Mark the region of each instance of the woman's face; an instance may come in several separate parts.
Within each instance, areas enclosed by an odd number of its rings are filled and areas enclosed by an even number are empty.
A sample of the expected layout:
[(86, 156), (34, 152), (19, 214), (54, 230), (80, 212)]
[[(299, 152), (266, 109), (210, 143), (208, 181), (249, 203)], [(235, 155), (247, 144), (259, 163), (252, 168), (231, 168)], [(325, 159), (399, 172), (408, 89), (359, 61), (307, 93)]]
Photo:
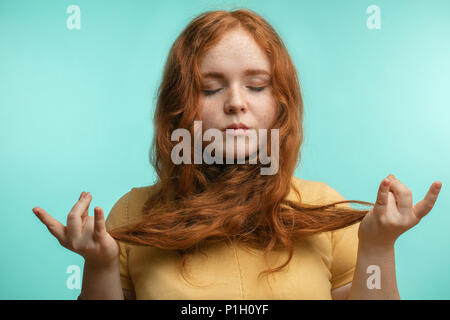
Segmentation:
[[(270, 129), (276, 120), (277, 112), (276, 102), (272, 94), (270, 61), (265, 53), (245, 30), (238, 28), (226, 33), (216, 45), (206, 52), (199, 66), (202, 77), (200, 100), (200, 105), (202, 117), (202, 132), (213, 127), (222, 131), (224, 150), (215, 150), (224, 156), (225, 149), (230, 147), (225, 142), (227, 134), (224, 129), (229, 125), (241, 123), (250, 129), (256, 129), (259, 138), (258, 129)], [(245, 152), (245, 157), (254, 154), (258, 149), (258, 140), (249, 142), (244, 135), (236, 135), (236, 147), (234, 151), (234, 159), (238, 152)], [(239, 131), (235, 131), (229, 138), (233, 138)]]

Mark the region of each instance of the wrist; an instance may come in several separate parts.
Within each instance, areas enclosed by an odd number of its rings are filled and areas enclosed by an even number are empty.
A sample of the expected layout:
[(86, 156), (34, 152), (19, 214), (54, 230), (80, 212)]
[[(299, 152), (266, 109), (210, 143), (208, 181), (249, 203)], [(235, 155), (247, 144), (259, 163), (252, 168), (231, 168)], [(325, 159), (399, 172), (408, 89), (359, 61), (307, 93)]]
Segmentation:
[(113, 270), (119, 267), (120, 263), (119, 261), (119, 257), (116, 258), (118, 259), (114, 259), (110, 261), (100, 261), (90, 258), (85, 258), (85, 267), (90, 269), (97, 270), (106, 271)]
[(390, 252), (394, 250), (394, 241), (386, 241), (382, 242), (378, 241), (377, 242), (365, 240), (359, 240), (358, 249), (360, 251), (368, 252), (373, 253), (383, 253)]
[(359, 228), (358, 237), (359, 244), (365, 247), (380, 248), (380, 249), (385, 248), (393, 248), (396, 240), (396, 237), (388, 237), (384, 236), (384, 237), (379, 234), (368, 234), (361, 232), (361, 228), (360, 230)]

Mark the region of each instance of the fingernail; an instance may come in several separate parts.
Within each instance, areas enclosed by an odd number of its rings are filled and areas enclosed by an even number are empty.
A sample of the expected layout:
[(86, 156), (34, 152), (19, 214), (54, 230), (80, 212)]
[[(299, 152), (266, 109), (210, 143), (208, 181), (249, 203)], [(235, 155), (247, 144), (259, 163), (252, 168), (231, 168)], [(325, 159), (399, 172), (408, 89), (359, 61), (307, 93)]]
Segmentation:
[(88, 198), (88, 194), (90, 193), (86, 192), (83, 196), (84, 199)]

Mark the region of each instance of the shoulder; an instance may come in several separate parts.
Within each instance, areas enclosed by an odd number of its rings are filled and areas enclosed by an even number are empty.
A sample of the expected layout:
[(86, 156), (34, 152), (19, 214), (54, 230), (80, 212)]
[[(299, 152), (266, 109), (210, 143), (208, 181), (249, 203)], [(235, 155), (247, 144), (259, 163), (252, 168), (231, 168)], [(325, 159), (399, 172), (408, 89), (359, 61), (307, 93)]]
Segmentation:
[[(310, 204), (325, 204), (340, 201), (344, 201), (345, 199), (341, 193), (335, 189), (325, 182), (321, 181), (307, 180), (303, 179), (293, 176), (291, 180), (291, 184), (295, 186), (300, 193), (302, 202)], [(291, 200), (296, 198), (292, 189), (288, 197)], [(340, 204), (337, 206), (348, 206), (348, 204)]]
[[(300, 193), (302, 203), (313, 204), (318, 205), (327, 204), (340, 201), (346, 201), (345, 197), (338, 191), (325, 182), (321, 181), (306, 180), (293, 176), (292, 183), (296, 186)], [(328, 232), (334, 236), (334, 240), (337, 241), (342, 238), (344, 234), (349, 233), (353, 234), (357, 233), (360, 222), (355, 223), (355, 224), (332, 231)], [(348, 203), (337, 204), (337, 207), (352, 209), (351, 205)], [(288, 197), (291, 201), (297, 198), (292, 189)]]
[(120, 197), (114, 204), (111, 210), (108, 215), (105, 223), (107, 231), (127, 224), (140, 217), (142, 213), (142, 210), (148, 198), (157, 190), (159, 186), (157, 183), (153, 185), (138, 187), (134, 187)]

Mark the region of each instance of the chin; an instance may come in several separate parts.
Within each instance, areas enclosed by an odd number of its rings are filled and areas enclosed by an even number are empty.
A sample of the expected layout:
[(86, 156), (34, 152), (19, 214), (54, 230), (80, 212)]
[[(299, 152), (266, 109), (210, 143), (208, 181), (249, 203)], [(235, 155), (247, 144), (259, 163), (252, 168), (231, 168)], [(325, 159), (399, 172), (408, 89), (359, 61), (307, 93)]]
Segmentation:
[[(232, 162), (236, 163), (240, 160), (241, 161), (250, 159), (248, 158), (250, 157), (254, 157), (256, 154), (258, 149), (257, 146), (254, 146), (246, 144), (247, 145), (243, 146), (237, 145), (234, 151), (235, 151), (233, 157), (234, 161)], [(224, 151), (224, 158), (227, 159), (226, 154)]]

